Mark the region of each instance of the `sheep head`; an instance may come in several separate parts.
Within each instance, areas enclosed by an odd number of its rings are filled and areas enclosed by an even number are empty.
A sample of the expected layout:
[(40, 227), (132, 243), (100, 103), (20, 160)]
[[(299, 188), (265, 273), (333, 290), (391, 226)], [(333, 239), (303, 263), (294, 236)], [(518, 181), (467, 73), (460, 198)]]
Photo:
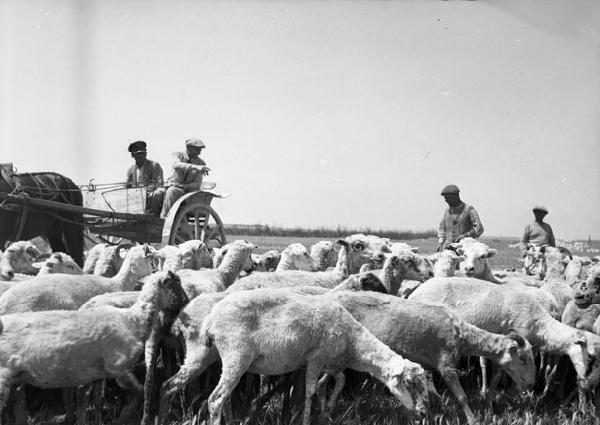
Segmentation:
[(389, 293), (388, 291), (380, 279), (373, 272), (363, 272), (365, 273), (353, 274), (351, 275), (330, 291), (346, 290), (361, 291), (371, 291), (383, 293)]
[[(438, 254), (433, 265), (433, 275), (436, 277), (450, 277), (454, 276), (455, 271), (460, 264), (466, 258), (462, 255), (457, 255), (454, 251), (450, 250), (444, 250)], [(431, 262), (433, 257), (428, 257)]]
[(337, 261), (338, 256), (334, 245), (331, 241), (320, 241), (311, 246), (311, 256), (314, 262), (316, 271), (326, 271), (328, 267), (334, 267)]
[(211, 255), (207, 246), (205, 243), (199, 240), (190, 240), (177, 245), (181, 252), (182, 260), (182, 268), (186, 268), (196, 270), (203, 268), (210, 268), (213, 264)]
[(0, 250), (0, 281), (9, 281), (13, 279), (14, 277), (15, 272), (7, 257)]
[(276, 250), (270, 250), (262, 254), (252, 254), (251, 257), (256, 271), (270, 272), (275, 270), (279, 263), (281, 258), (281, 254)]
[(313, 260), (305, 246), (299, 243), (292, 243), (281, 252), (281, 259), (279, 263), (279, 268), (285, 263), (287, 267), (291, 267), (293, 269), (305, 271), (313, 271), (314, 267)]
[(492, 257), (497, 253), (496, 249), (489, 248), (486, 244), (476, 241), (471, 238), (465, 238), (459, 242), (449, 244), (447, 248), (454, 251), (458, 255), (464, 257), (464, 261), (460, 264), (460, 269), (467, 277), (484, 278), (490, 271), (489, 265), (487, 260)]
[(13, 243), (6, 249), (5, 254), (15, 273), (35, 274), (37, 271), (32, 265), (41, 254), (37, 247), (31, 241), (18, 241)]
[(415, 280), (421, 282), (423, 282), (433, 277), (433, 266), (431, 261), (427, 258), (421, 255), (415, 254), (410, 251), (405, 251), (398, 255), (397, 270), (398, 278), (409, 280)]
[(39, 276), (47, 274), (59, 273), (77, 275), (84, 274), (83, 270), (79, 267), (72, 257), (64, 253), (59, 252), (51, 254), (43, 263), (37, 263), (33, 265), (39, 264), (39, 271), (37, 275)]
[(534, 357), (531, 344), (519, 333), (515, 330), (510, 330), (506, 335), (509, 341), (498, 362), (502, 368), (506, 371), (516, 384), (520, 390), (525, 390), (531, 388), (535, 381), (536, 370)]
[(569, 261), (574, 258), (568, 249), (563, 247), (558, 247), (542, 246), (539, 251), (539, 265), (537, 271), (537, 275), (538, 279), (544, 279), (548, 277), (562, 278), (564, 275), (565, 269)]
[[(389, 240), (380, 238), (374, 235), (354, 234), (343, 239), (339, 239), (337, 243), (346, 247), (347, 253), (347, 261), (349, 273), (357, 273), (363, 264), (371, 262), (374, 257), (381, 253), (390, 253), (391, 249), (389, 244)], [(337, 261), (340, 261), (339, 256)]]
[(581, 282), (575, 294), (575, 303), (581, 308), (585, 308), (592, 304), (600, 304), (600, 268), (596, 267), (591, 268), (587, 279)]
[(424, 370), (422, 366), (397, 356), (392, 361), (391, 372), (385, 383), (388, 388), (406, 409), (416, 416), (420, 418), (425, 416), (428, 399), (428, 389), (427, 378)]

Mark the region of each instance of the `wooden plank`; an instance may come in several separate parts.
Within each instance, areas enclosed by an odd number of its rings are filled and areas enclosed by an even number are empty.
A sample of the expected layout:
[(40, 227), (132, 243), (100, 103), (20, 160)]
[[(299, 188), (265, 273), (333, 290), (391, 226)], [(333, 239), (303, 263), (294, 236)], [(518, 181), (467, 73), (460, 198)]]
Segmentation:
[(86, 208), (110, 210), (120, 213), (139, 214), (144, 214), (146, 209), (146, 200), (147, 194), (145, 188), (119, 188), (115, 189), (102, 191), (82, 191), (84, 200), (83, 205)]
[(28, 197), (18, 196), (5, 193), (0, 193), (0, 199), (4, 199), (8, 202), (23, 205), (30, 205), (42, 208), (47, 208), (59, 211), (65, 211), (78, 214), (85, 214), (94, 216), (136, 221), (143, 221), (153, 223), (162, 223), (163, 219), (154, 216), (143, 214), (118, 213), (110, 211), (89, 208), (52, 201)]

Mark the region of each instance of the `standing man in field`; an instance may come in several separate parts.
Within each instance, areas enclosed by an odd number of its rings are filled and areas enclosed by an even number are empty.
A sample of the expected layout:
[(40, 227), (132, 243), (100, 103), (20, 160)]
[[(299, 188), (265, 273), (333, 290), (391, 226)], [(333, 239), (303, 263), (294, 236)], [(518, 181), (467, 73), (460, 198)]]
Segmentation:
[(528, 244), (532, 244), (536, 246), (541, 246), (546, 245), (554, 247), (556, 246), (555, 238), (551, 226), (547, 223), (543, 221), (545, 216), (548, 214), (548, 210), (545, 206), (539, 205), (533, 206), (533, 212), (535, 219), (532, 223), (526, 225), (523, 235), (520, 242), (521, 249), (526, 249)]
[(438, 229), (438, 251), (442, 250), (448, 243), (458, 242), (462, 239), (468, 237), (478, 238), (483, 233), (484, 229), (480, 219), (474, 207), (466, 204), (460, 199), (459, 188), (455, 185), (451, 184), (443, 188), (441, 193), (449, 207), (445, 212)]
[(193, 191), (200, 190), (201, 184), (204, 176), (208, 174), (210, 170), (204, 161), (199, 157), (203, 148), (206, 146), (204, 142), (197, 138), (191, 138), (186, 140), (185, 144), (186, 148), (186, 152), (175, 152), (173, 155), (173, 173), (167, 182), (167, 187), (161, 191), (161, 195), (164, 199), (160, 216), (164, 218), (177, 200), (186, 193)]
[(135, 141), (129, 145), (128, 150), (135, 162), (133, 165), (128, 168), (126, 176), (126, 187), (131, 188), (144, 187), (147, 189), (146, 210), (149, 214), (158, 215), (160, 211), (160, 200), (163, 196), (157, 188), (163, 186), (163, 171), (159, 163), (151, 160), (147, 159), (147, 144), (143, 141)]

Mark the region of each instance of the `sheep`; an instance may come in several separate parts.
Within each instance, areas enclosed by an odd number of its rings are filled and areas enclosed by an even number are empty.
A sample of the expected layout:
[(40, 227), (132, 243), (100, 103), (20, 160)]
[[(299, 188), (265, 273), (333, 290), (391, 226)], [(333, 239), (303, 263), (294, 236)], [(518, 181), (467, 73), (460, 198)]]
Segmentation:
[(127, 254), (123, 266), (117, 275), (111, 278), (89, 275), (77, 275), (53, 274), (35, 277), (12, 287), (0, 296), (0, 314), (47, 310), (75, 310), (92, 297), (103, 293), (127, 290), (132, 290), (139, 279), (151, 273), (153, 258), (156, 250), (148, 245), (139, 245), (131, 248)]
[(538, 279), (543, 280), (560, 279), (560, 280), (564, 279), (564, 275), (566, 267), (569, 261), (573, 259), (573, 257), (569, 250), (563, 247), (556, 247), (542, 246), (540, 249), (540, 254), (539, 259), (540, 263), (538, 268), (537, 275)]
[(0, 282), (10, 281), (14, 278), (15, 274), (14, 269), (5, 255), (0, 249)]
[(281, 258), (281, 254), (276, 250), (270, 250), (262, 254), (252, 254), (251, 257), (254, 267), (254, 271), (267, 272), (275, 271), (279, 262)]
[(487, 260), (492, 257), (497, 253), (496, 249), (489, 248), (487, 245), (472, 238), (468, 237), (457, 243), (448, 244), (447, 249), (453, 250), (457, 255), (465, 257), (460, 266), (460, 271), (468, 277), (476, 278), (494, 283), (502, 283), (493, 274)]
[(520, 332), (538, 349), (553, 354), (565, 354), (569, 356), (575, 368), (581, 388), (586, 388), (600, 381), (600, 364), (595, 361), (595, 356), (600, 354), (600, 337), (587, 332), (574, 329), (555, 320), (535, 299), (530, 293), (505, 285), (498, 285), (471, 278), (450, 277), (452, 278), (433, 278), (423, 284), (412, 293), (409, 299), (425, 303), (445, 305), (462, 319), (489, 332), (501, 333), (513, 328)]
[(50, 311), (8, 314), (1, 317), (0, 350), (0, 412), (4, 408), (12, 385), (21, 382), (44, 388), (63, 388), (86, 384), (96, 379), (115, 378), (120, 386), (140, 392), (141, 386), (131, 371), (146, 346), (146, 352), (151, 348), (148, 343), (152, 328), (157, 326), (160, 314), (176, 312), (188, 301), (176, 275), (167, 271), (155, 275), (144, 287), (137, 302), (129, 309), (120, 309), (107, 307), (84, 311)]
[(276, 271), (292, 270), (313, 271), (314, 267), (313, 260), (306, 247), (299, 243), (292, 243), (281, 252), (280, 260), (275, 270)]
[(306, 365), (306, 387), (303, 425), (309, 425), (311, 401), (321, 370), (337, 376), (346, 366), (356, 370), (369, 372), (386, 385), (405, 407), (421, 417), (425, 415), (425, 404), (428, 398), (425, 373), (422, 367), (401, 357), (377, 339), (341, 306), (319, 298), (289, 293), (284, 290), (260, 289), (253, 291), (243, 291), (229, 295), (215, 306), (205, 319), (200, 330), (200, 337), (207, 347), (215, 346), (219, 353), (222, 363), (222, 373), (218, 385), (208, 398), (210, 423), (214, 425), (220, 424), (222, 407), (245, 371), (267, 375), (279, 375), (288, 373)]
[[(490, 358), (504, 368), (520, 389), (527, 389), (533, 385), (535, 378), (535, 367), (531, 344), (513, 330), (506, 335), (494, 334), (478, 328), (460, 319), (445, 307), (429, 305), (371, 292), (349, 292), (330, 292), (320, 297), (339, 303), (359, 322), (371, 332), (376, 338), (407, 359), (437, 370), (461, 405), (469, 423), (473, 424), (476, 420), (468, 404), (468, 400), (458, 380), (457, 366), (461, 356), (474, 355)], [(331, 409), (333, 400), (329, 400)]]
[(203, 268), (212, 268), (213, 264), (213, 261), (206, 243), (196, 239), (183, 242), (178, 245), (182, 258), (181, 268), (186, 269), (199, 270)]
[(567, 305), (562, 315), (561, 322), (567, 325), (575, 328), (592, 332), (597, 334), (598, 332), (594, 330), (594, 324), (600, 315), (600, 304), (578, 304), (577, 300), (572, 300)]
[(353, 262), (352, 258), (365, 256), (365, 247), (361, 241), (354, 241), (352, 245), (345, 240), (341, 239), (337, 241), (341, 246), (336, 267), (333, 271), (317, 272), (310, 272), (294, 270), (269, 273), (254, 273), (241, 279), (226, 290), (230, 292), (267, 287), (302, 286), (312, 285), (332, 288), (340, 283), (350, 274), (349, 271), (350, 266)]
[[(213, 268), (218, 268), (222, 261), (229, 247), (233, 244), (246, 244), (251, 243), (245, 240), (237, 240), (233, 242), (228, 244), (227, 244), (220, 248), (216, 247), (212, 248), (214, 253), (213, 260)], [(254, 271), (254, 265), (251, 256), (244, 262), (241, 270), (241, 274), (245, 275), (250, 273)]]
[[(199, 337), (202, 323), (215, 305), (231, 293), (228, 292), (202, 293), (186, 305), (174, 322), (170, 332), (175, 336), (180, 336), (184, 338), (186, 355), (184, 363), (178, 372), (164, 383), (161, 390), (161, 404), (159, 417), (164, 418), (170, 399), (175, 392), (181, 389), (192, 379), (202, 374), (206, 368), (219, 359), (219, 355), (215, 347), (206, 347)], [(285, 288), (290, 291), (297, 291), (303, 294), (320, 295), (328, 292), (351, 291), (373, 291), (384, 292), (385, 289), (378, 278), (371, 271), (364, 274), (355, 274), (350, 276), (336, 287), (330, 290), (320, 287), (313, 286), (309, 287)]]
[(594, 266), (590, 268), (587, 279), (579, 284), (576, 290), (575, 299), (579, 301), (580, 304), (600, 304), (600, 266)]
[(246, 265), (250, 258), (252, 251), (259, 247), (247, 241), (237, 241), (228, 245), (224, 256), (218, 267), (214, 269), (192, 270), (184, 269), (177, 272), (182, 281), (182, 285), (189, 298), (192, 299), (202, 293), (224, 291), (236, 280), (242, 269)]
[(464, 261), (465, 257), (461, 255), (457, 255), (455, 251), (449, 250), (444, 250), (435, 256), (435, 262), (433, 266), (433, 277), (450, 277), (454, 276), (455, 271), (460, 262)]
[(100, 253), (94, 268), (93, 275), (104, 277), (113, 277), (117, 275), (123, 265), (124, 259), (122, 256), (122, 250), (129, 248), (133, 245), (127, 244), (122, 244), (118, 245), (110, 245), (105, 247)]
[(581, 279), (585, 279), (589, 270), (589, 266), (593, 263), (593, 259), (589, 257), (573, 256), (566, 266), (564, 274), (566, 282), (572, 287), (579, 283)]
[(4, 254), (13, 269), (15, 273), (20, 273), (32, 275), (37, 274), (38, 270), (32, 265), (41, 254), (37, 247), (31, 241), (17, 241), (8, 246), (5, 251)]
[(329, 267), (334, 267), (337, 262), (337, 254), (334, 243), (330, 241), (317, 241), (311, 248), (310, 254), (313, 260), (314, 266), (314, 271), (327, 271)]
[(83, 268), (79, 267), (72, 257), (67, 254), (61, 252), (51, 253), (51, 255), (41, 263), (34, 263), (33, 266), (39, 270), (36, 276), (40, 276), (48, 274), (68, 274), (79, 275), (84, 274)]
[(419, 252), (419, 248), (417, 247), (413, 247), (410, 245), (406, 243), (402, 242), (395, 242), (397, 243), (392, 243), (390, 247), (391, 249), (391, 253), (395, 254), (399, 254), (405, 251), (409, 251), (413, 253), (417, 253)]
[(433, 276), (430, 262), (424, 261), (422, 257), (407, 250), (403, 250), (398, 254), (382, 254), (385, 258), (382, 269), (380, 271), (379, 277), (389, 294), (400, 296), (404, 295), (404, 289), (402, 285), (404, 279), (421, 283)]
[(85, 274), (93, 274), (97, 264), (102, 252), (110, 245), (107, 243), (100, 243), (95, 245), (90, 249), (86, 253), (85, 260), (83, 268)]

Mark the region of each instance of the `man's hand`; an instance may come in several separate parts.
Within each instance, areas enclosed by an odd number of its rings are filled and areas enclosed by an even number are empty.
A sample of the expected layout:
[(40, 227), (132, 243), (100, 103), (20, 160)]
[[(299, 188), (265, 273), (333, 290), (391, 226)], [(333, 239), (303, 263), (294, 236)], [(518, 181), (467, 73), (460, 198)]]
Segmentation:
[(206, 166), (202, 165), (193, 165), (193, 168), (199, 171), (205, 176), (209, 174), (210, 170), (210, 168)]
[(466, 234), (462, 234), (457, 236), (453, 239), (453, 242), (458, 242), (463, 239), (467, 237)]

